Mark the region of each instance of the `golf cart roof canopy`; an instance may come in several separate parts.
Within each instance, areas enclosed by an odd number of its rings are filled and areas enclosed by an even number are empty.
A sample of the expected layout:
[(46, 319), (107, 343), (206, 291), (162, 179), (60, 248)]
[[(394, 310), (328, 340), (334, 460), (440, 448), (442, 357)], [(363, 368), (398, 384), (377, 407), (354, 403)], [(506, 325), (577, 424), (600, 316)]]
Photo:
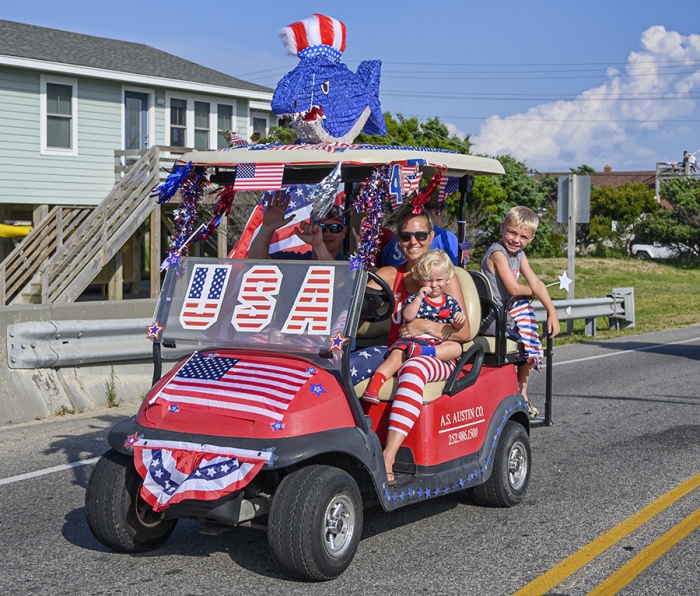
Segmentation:
[(178, 158), (178, 163), (217, 168), (218, 172), (212, 177), (212, 181), (227, 185), (229, 176), (233, 183), (234, 173), (225, 171), (239, 164), (262, 163), (281, 163), (285, 165), (283, 184), (314, 183), (326, 176), (338, 163), (342, 163), (342, 181), (347, 182), (361, 182), (369, 176), (373, 168), (377, 166), (420, 160), (425, 164), (420, 167), (426, 174), (431, 175), (440, 167), (447, 166), (446, 177), (461, 177), (468, 175), (495, 175), (504, 174), (503, 166), (495, 159), (427, 148), (378, 145), (341, 145), (324, 144), (320, 145), (253, 145), (217, 151), (195, 151), (187, 153)]

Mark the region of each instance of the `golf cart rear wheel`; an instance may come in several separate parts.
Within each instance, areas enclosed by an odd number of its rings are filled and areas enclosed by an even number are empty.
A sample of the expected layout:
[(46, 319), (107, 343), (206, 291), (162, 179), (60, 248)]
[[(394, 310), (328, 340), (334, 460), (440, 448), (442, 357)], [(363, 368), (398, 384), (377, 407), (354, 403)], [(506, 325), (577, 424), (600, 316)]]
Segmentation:
[(142, 481), (133, 464), (133, 458), (110, 449), (98, 461), (89, 481), (86, 493), (85, 508), (88, 525), (96, 539), (104, 545), (117, 552), (133, 553), (153, 550), (165, 542), (175, 528), (177, 520), (165, 518), (162, 513), (155, 513), (152, 508), (140, 495)]
[(485, 483), (472, 489), (470, 493), (471, 497), (480, 504), (493, 507), (510, 507), (521, 502), (526, 492), (530, 476), (531, 454), (528, 435), (523, 426), (513, 421), (507, 421), (497, 445), (491, 476)]
[(330, 466), (314, 465), (297, 470), (282, 480), (272, 500), (268, 523), (268, 543), (272, 556), (281, 569), (291, 576), (307, 580), (322, 581), (333, 579), (345, 571), (354, 557), (362, 533), (363, 513), (360, 492), (354, 479), (344, 471)]

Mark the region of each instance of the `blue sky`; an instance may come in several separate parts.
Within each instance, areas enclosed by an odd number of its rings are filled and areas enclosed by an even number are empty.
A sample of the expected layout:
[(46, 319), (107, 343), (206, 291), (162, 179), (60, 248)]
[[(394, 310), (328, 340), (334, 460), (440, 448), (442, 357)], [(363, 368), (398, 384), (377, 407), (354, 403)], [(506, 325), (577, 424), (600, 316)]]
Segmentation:
[(662, 4), (658, 0), (514, 1), (429, 0), (424, 2), (380, 0), (282, 2), (270, 0), (247, 2), (158, 0), (109, 2), (74, 0), (61, 3), (37, 0), (2, 4), (0, 18), (149, 45), (246, 80), (273, 87), (282, 75), (297, 64), (297, 58), (287, 56), (277, 35), (280, 28), (318, 11), (344, 21), (349, 32), (344, 60), (353, 71), (362, 60), (377, 59), (383, 61), (380, 95), (383, 110), (424, 119), (437, 116), (459, 135), (471, 134), (473, 152), (492, 155), (511, 154), (539, 171), (565, 171), (585, 163), (600, 171), (608, 163), (614, 171), (653, 170), (656, 162), (680, 161), (683, 150), (700, 150), (700, 6), (696, 3)]

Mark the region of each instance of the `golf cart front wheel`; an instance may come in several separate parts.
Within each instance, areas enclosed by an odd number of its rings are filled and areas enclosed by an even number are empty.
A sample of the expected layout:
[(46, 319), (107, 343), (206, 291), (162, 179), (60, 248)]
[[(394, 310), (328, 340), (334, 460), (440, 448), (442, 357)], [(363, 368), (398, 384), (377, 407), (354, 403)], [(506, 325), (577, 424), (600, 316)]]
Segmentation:
[(88, 525), (95, 538), (104, 545), (117, 552), (130, 553), (142, 552), (154, 549), (164, 543), (173, 531), (177, 523), (177, 519), (167, 519), (160, 513), (154, 512), (152, 508), (140, 495), (142, 481), (133, 464), (133, 458), (113, 450), (109, 450), (98, 460), (87, 487), (85, 502), (85, 508)]
[(272, 556), (282, 570), (293, 577), (315, 581), (325, 581), (337, 577), (347, 569), (355, 555), (362, 531), (363, 515), (361, 495), (356, 483), (352, 477), (342, 470), (331, 466), (312, 465), (293, 472), (282, 480), (272, 500), (268, 524), (268, 543)]

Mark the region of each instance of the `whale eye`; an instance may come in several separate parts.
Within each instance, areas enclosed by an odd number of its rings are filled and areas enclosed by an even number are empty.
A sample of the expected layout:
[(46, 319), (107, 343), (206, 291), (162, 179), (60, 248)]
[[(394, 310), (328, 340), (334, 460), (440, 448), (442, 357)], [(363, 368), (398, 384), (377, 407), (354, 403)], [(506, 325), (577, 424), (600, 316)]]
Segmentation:
[(321, 84), (321, 88), (322, 92), (326, 95), (328, 95), (329, 91), (330, 83), (329, 81), (324, 82), (326, 83)]

